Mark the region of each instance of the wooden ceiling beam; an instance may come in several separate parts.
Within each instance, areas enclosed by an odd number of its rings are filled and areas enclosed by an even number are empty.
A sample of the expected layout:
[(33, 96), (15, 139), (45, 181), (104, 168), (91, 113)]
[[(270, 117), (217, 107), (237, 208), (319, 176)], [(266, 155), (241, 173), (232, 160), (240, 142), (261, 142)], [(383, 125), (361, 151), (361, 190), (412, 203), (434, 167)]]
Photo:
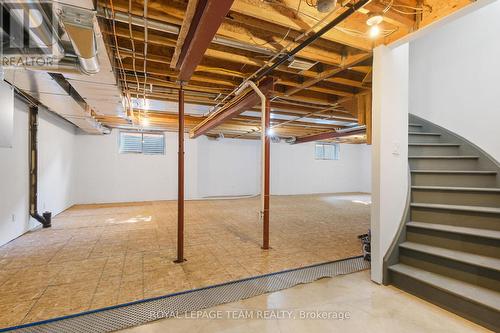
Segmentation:
[(334, 131), (330, 131), (313, 135), (310, 135), (302, 137), (297, 138), (294, 144), (306, 143), (307, 142), (319, 141), (337, 138), (350, 136), (363, 134), (367, 133), (365, 129), (359, 129), (361, 130), (357, 130), (349, 132), (341, 132), (341, 133)]
[(207, 49), (221, 24), (232, 5), (234, 0), (198, 0), (196, 7), (195, 12), (189, 21), (183, 21), (183, 25), (188, 24), (189, 26), (185, 41), (183, 42), (178, 61), (174, 64), (175, 68), (179, 70), (179, 74), (178, 79), (182, 82), (188, 82), (193, 74), (197, 65), (200, 63)]
[[(280, 26), (293, 29), (297, 31), (307, 31), (318, 22), (311, 17), (316, 17), (320, 19), (325, 15), (320, 13), (314, 8), (305, 5), (301, 7), (301, 13), (305, 13), (306, 15), (297, 14), (296, 9), (298, 8), (297, 1), (284, 0), (277, 3), (269, 2), (265, 2), (257, 0), (236, 0), (231, 9), (232, 11), (276, 24)], [(349, 35), (336, 29), (332, 29), (323, 35), (321, 38), (334, 42), (346, 45), (364, 51), (371, 51), (371, 41), (365, 38)], [(337, 14), (340, 14), (344, 9), (339, 9)], [(331, 17), (333, 21), (335, 16)], [(293, 1), (293, 7), (291, 4)]]
[[(255, 50), (259, 48), (264, 49), (263, 44), (268, 50), (267, 55), (277, 52), (290, 43), (291, 39), (299, 35), (299, 32), (290, 31), (280, 26), (261, 20), (252, 19), (253, 26), (244, 25), (237, 21), (233, 19), (227, 19), (223, 22), (218, 31), (216, 37), (224, 37), (236, 41), (241, 45), (248, 45), (248, 51)], [(330, 49), (313, 45), (310, 45), (299, 52), (296, 56), (313, 62), (320, 62), (330, 65), (340, 65), (343, 56), (337, 51)], [(127, 25), (125, 32), (123, 23), (116, 23), (121, 37), (129, 37)], [(158, 35), (166, 35), (163, 31), (154, 28), (154, 23), (149, 29), (150, 33)], [(171, 22), (155, 19), (154, 22), (159, 22), (165, 24), (172, 24)], [(122, 15), (128, 15), (128, 12), (114, 11)], [(147, 14), (151, 19), (158, 16), (150, 13)], [(141, 36), (141, 32), (143, 28), (138, 31), (134, 31), (134, 36), (136, 32)], [(175, 44), (169, 43), (169, 46), (176, 46)], [(298, 43), (292, 43), (293, 46)]]
[[(223, 122), (235, 117), (245, 111), (251, 108), (255, 105), (261, 102), (259, 97), (256, 92), (251, 89), (244, 93), (239, 96), (237, 96), (227, 103), (220, 109), (218, 110), (198, 126), (190, 132), (190, 137), (195, 138), (218, 126), (223, 123)], [(269, 95), (273, 88), (274, 80), (273, 78), (266, 78), (259, 83), (259, 88), (264, 94)]]
[(302, 90), (312, 86), (321, 81), (331, 77), (349, 68), (351, 68), (355, 65), (364, 61), (370, 58), (372, 56), (369, 54), (357, 56), (350, 60), (346, 62), (343, 66), (325, 71), (321, 73), (315, 78), (308, 80), (299, 86), (294, 88), (288, 89), (286, 92), (287, 95), (290, 96)]
[(339, 77), (332, 77), (324, 80), (324, 81), (329, 82), (335, 83), (343, 85), (349, 86), (366, 89), (371, 87), (363, 83), (363, 82), (352, 80)]

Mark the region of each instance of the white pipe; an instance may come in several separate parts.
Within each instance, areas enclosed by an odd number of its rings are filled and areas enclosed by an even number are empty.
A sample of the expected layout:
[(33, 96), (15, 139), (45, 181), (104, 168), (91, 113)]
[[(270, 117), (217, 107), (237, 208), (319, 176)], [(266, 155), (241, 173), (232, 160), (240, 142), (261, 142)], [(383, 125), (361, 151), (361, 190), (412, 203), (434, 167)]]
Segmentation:
[(264, 183), (265, 175), (265, 143), (266, 135), (265, 131), (266, 119), (266, 97), (258, 87), (253, 81), (246, 81), (234, 94), (238, 95), (245, 89), (249, 86), (258, 94), (261, 100), (261, 143), (262, 147), (261, 152), (262, 156), (261, 161), (261, 209), (260, 213), (261, 219), (263, 219), (264, 213), (264, 203), (265, 181)]

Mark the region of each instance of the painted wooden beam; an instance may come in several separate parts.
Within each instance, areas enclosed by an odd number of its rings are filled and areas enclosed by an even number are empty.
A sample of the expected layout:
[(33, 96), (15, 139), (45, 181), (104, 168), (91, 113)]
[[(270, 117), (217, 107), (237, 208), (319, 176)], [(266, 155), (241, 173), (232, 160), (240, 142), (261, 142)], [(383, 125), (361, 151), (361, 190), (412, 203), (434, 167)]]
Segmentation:
[[(195, 138), (206, 133), (226, 121), (237, 116), (243, 112), (249, 110), (260, 102), (260, 98), (253, 90), (249, 89), (248, 91), (240, 96), (235, 97), (219, 110), (190, 131), (190, 137)], [(264, 94), (269, 95), (273, 89), (274, 79), (269, 77), (263, 80), (259, 84), (259, 88)]]
[(179, 59), (176, 63), (176, 67), (179, 71), (179, 80), (182, 82), (188, 82), (198, 65), (201, 61), (208, 47), (212, 41), (216, 33), (235, 0), (197, 0), (196, 9), (190, 22), (189, 28), (180, 53)]

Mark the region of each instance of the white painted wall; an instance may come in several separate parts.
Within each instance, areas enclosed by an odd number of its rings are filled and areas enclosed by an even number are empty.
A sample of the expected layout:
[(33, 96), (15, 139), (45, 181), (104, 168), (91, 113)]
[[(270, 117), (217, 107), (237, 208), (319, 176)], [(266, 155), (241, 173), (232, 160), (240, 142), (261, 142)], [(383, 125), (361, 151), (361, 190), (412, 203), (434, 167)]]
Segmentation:
[[(81, 135), (77, 137), (77, 155), (76, 203), (98, 203), (161, 200), (175, 200), (177, 196), (177, 133), (166, 133), (166, 156), (149, 156), (118, 153), (118, 131), (114, 130), (110, 136), (95, 136)], [(341, 145), (341, 159), (337, 161), (314, 161), (314, 144), (289, 145), (285, 143), (271, 144), (271, 194), (294, 194), (369, 191), (369, 166), (365, 163), (369, 160), (370, 150), (364, 145)], [(216, 141), (201, 137), (193, 141), (186, 136), (186, 199), (195, 199), (213, 197), (251, 195), (260, 194), (260, 141), (227, 139)]]
[[(41, 108), (39, 115), (39, 189), (38, 204), (40, 213), (46, 210), (56, 215), (76, 203), (101, 203), (177, 199), (177, 133), (166, 133), (166, 155), (159, 156), (126, 154), (118, 154), (118, 130), (107, 136), (77, 135), (74, 126)], [(314, 161), (314, 144), (289, 145), (282, 143), (272, 144), (271, 167), (272, 177), (271, 190), (272, 194), (297, 194), (337, 192), (369, 191), (369, 163), (370, 149), (364, 145), (340, 145), (340, 161)], [(192, 141), (186, 136), (186, 197), (193, 199), (208, 197), (251, 195), (260, 193), (260, 141), (225, 139), (221, 141), (208, 140), (205, 136)], [(16, 99), (14, 117), (15, 128), (12, 148), (0, 148), (0, 245), (12, 240), (39, 224), (29, 217), (28, 154), (28, 114), (26, 105)]]
[(340, 160), (316, 160), (314, 155), (315, 142), (293, 145), (285, 143), (271, 144), (271, 194), (286, 195), (316, 193), (349, 192), (369, 192), (370, 188), (367, 180), (370, 170), (366, 163), (369, 159), (370, 152), (366, 145), (340, 144)]
[[(40, 224), (29, 217), (29, 192), (28, 159), (29, 144), (28, 133), (28, 117), (27, 106), (16, 99), (14, 115), (14, 134), (11, 148), (0, 148), (0, 246), (21, 235), (33, 227)], [(74, 168), (73, 159), (75, 131), (75, 127), (53, 115), (41, 109), (39, 115), (39, 190), (38, 203), (40, 214), (45, 210), (51, 211), (54, 215), (59, 213), (73, 204), (72, 188), (73, 184), (73, 172)]]
[(39, 147), (39, 173), (38, 184), (39, 188), (38, 197), (38, 208), (40, 212), (49, 211), (56, 215), (63, 211), (75, 203), (74, 198), (75, 155), (78, 153), (75, 151), (76, 127), (56, 115), (42, 110), (39, 114), (38, 143)]
[(372, 280), (378, 283), (382, 283), (383, 259), (399, 227), (406, 204), (408, 185), (408, 103), (409, 47), (407, 43), (395, 48), (380, 46), (374, 50), (373, 77), (372, 127), (373, 131), (372, 162), (372, 200), (371, 213), (372, 251), (371, 276)]
[[(176, 134), (166, 133), (166, 155), (121, 154), (118, 151), (118, 130), (113, 130), (110, 135), (100, 136), (77, 135), (77, 178), (75, 183), (76, 193), (76, 203), (102, 203), (142, 201), (174, 199), (177, 195), (177, 145)], [(193, 146), (191, 140), (186, 140), (185, 150), (186, 154), (186, 171), (195, 161), (192, 154)], [(186, 196), (191, 197), (194, 192), (192, 178), (186, 176)]]
[[(78, 146), (76, 192), (77, 203), (97, 203), (166, 200), (175, 200), (177, 196), (177, 133), (165, 133), (166, 147), (166, 155), (119, 154), (118, 149), (118, 130), (114, 130), (108, 136), (77, 135)], [(185, 197), (191, 199), (214, 196), (231, 196), (257, 194), (259, 185), (254, 181), (259, 172), (256, 168), (259, 148), (257, 142), (245, 140), (233, 140), (213, 141), (203, 137), (191, 141), (186, 133), (185, 140)]]
[(198, 149), (198, 173), (198, 197), (225, 196), (253, 195), (260, 192), (260, 186), (258, 182), (260, 178), (260, 169), (259, 165), (260, 157), (260, 145), (258, 141), (246, 140), (225, 139), (221, 141), (210, 140), (204, 136), (197, 139)]
[(26, 232), (30, 228), (28, 206), (29, 206), (28, 177), (28, 119), (25, 105), (16, 100), (14, 114), (14, 122), (15, 130), (13, 135), (11, 148), (0, 148), (0, 245), (2, 245)]
[[(14, 91), (12, 87), (7, 83), (0, 79), (0, 141), (0, 147), (9, 148), (12, 146), (12, 142), (14, 125)], [(0, 66), (0, 78), (2, 77), (3, 72)]]
[(480, 147), (500, 162), (500, 136), (497, 131), (500, 120), (500, 46), (498, 35), (500, 31), (500, 0), (486, 6), (446, 24), (411, 42), (410, 47), (410, 112), (459, 134)]

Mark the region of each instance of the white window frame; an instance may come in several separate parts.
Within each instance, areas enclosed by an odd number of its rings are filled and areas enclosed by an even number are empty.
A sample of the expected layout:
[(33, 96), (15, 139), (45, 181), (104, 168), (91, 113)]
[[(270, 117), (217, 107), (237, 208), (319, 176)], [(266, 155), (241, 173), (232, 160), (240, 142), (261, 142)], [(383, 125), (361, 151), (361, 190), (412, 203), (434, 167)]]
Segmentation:
[[(165, 155), (166, 151), (165, 133), (161, 132), (144, 132), (124, 130), (120, 130), (118, 136), (118, 150), (119, 154), (125, 154), (148, 155), (152, 155), (150, 156), (159, 155)], [(135, 134), (140, 134), (141, 136), (141, 151), (133, 152), (135, 151), (126, 151), (122, 150), (122, 134), (128, 134), (126, 133)], [(159, 153), (146, 153), (145, 154), (143, 145), (144, 143), (144, 135), (160, 135), (162, 138), (163, 145), (162, 147), (162, 151)]]
[[(315, 160), (322, 161), (335, 161), (340, 160), (340, 146), (338, 143), (334, 143), (316, 142), (314, 146), (314, 156)], [(326, 146), (333, 146), (333, 149), (334, 155), (331, 157), (325, 155), (324, 147)], [(321, 157), (318, 157), (317, 151), (318, 147), (318, 146), (322, 146), (323, 152)]]

